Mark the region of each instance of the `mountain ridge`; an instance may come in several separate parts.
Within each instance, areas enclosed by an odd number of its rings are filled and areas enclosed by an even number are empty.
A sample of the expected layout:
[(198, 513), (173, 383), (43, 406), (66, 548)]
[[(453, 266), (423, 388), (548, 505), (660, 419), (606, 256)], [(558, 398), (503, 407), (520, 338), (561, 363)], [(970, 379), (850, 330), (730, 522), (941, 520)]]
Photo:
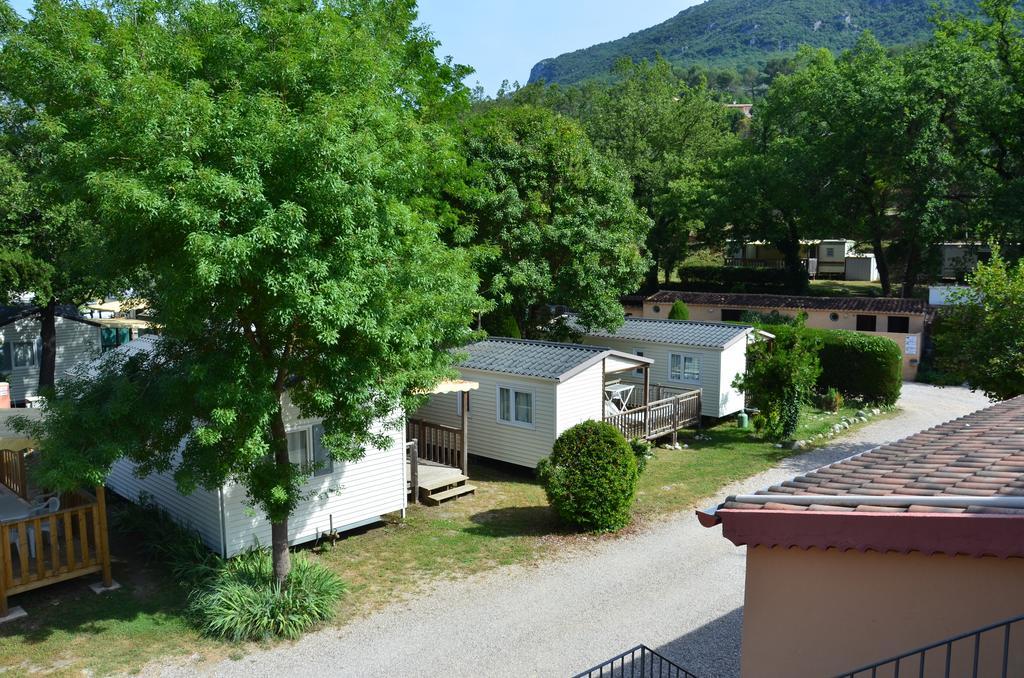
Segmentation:
[[(678, 66), (738, 67), (763, 65), (768, 59), (790, 55), (802, 44), (838, 50), (850, 48), (864, 30), (870, 30), (885, 46), (902, 46), (926, 40), (931, 32), (932, 0), (708, 0), (685, 9), (664, 22), (617, 39), (539, 61), (531, 70), (529, 82), (543, 80), (549, 83), (572, 84), (591, 78), (606, 78), (614, 64), (619, 58), (652, 59), (659, 55)], [(947, 0), (947, 8), (953, 11), (974, 12), (977, 6), (976, 0)]]

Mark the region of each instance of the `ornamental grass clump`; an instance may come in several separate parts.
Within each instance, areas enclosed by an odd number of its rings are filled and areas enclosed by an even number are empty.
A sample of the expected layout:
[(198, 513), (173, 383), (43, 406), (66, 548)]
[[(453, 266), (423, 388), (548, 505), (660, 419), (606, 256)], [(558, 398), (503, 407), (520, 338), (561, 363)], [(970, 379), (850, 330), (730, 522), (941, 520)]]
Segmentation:
[(625, 527), (630, 522), (630, 510), (635, 496), (639, 473), (636, 453), (617, 428), (603, 422), (587, 421), (572, 427), (561, 434), (554, 444), (552, 454), (538, 465), (538, 473), (550, 503), (562, 520), (578, 528), (593, 531), (614, 531)]
[(295, 639), (314, 626), (332, 617), (337, 602), (345, 591), (345, 583), (331, 571), (301, 555), (293, 555), (292, 568), (283, 587), (276, 582), (270, 553), (264, 549), (243, 554), (227, 562), (223, 568), (190, 596), (188, 614), (203, 633), (209, 636), (230, 641), (257, 641), (277, 637)]

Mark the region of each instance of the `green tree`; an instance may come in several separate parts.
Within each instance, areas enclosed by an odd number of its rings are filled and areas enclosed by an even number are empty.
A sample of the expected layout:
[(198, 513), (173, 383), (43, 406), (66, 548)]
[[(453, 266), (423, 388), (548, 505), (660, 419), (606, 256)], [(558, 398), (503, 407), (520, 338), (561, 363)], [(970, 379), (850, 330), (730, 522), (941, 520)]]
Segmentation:
[(952, 305), (942, 310), (935, 328), (936, 356), (941, 369), (966, 381), (972, 389), (981, 390), (991, 399), (1000, 400), (1024, 394), (1024, 339), (1018, 329), (1024, 326), (1024, 260), (1012, 265), (996, 254), (990, 263), (980, 265), (969, 278), (969, 286), (952, 298)]
[(767, 421), (766, 433), (770, 438), (787, 439), (795, 434), (799, 421), (800, 404), (809, 401), (821, 370), (818, 354), (820, 341), (811, 333), (804, 331), (803, 321), (795, 325), (772, 327), (775, 338), (769, 341), (759, 341), (748, 346), (748, 362), (746, 372), (735, 379), (733, 386), (746, 394), (748, 404), (759, 409)]
[(671, 307), (668, 318), (674, 320), (689, 320), (689, 311), (685, 303), (680, 300), (676, 300)]
[(283, 413), (290, 400), (303, 416), (324, 419), (324, 444), (335, 460), (359, 458), (363, 445), (381, 440), (370, 427), (419, 402), (415, 394), (450, 373), (454, 348), (469, 340), (473, 311), (485, 310), (467, 255), (444, 246), (423, 197), (435, 189), (428, 166), (450, 155), (453, 144), (434, 120), (443, 120), (469, 102), (456, 68), (433, 60), (434, 42), (416, 25), (412, 0), (299, 4), (277, 0), (188, 1), (168, 4), (113, 2), (99, 9), (56, 3), (40, 4), (24, 30), (46, 49), (74, 56), (67, 31), (37, 31), (43, 23), (83, 21), (101, 67), (91, 74), (105, 96), (96, 99), (95, 124), (85, 146), (91, 164), (87, 184), (108, 267), (133, 272), (132, 284), (148, 301), (164, 336), (152, 354), (113, 358), (91, 379), (62, 381), (50, 403), (42, 434), (43, 477), (54, 488), (100, 482), (116, 458), (130, 457), (144, 473), (170, 470), (182, 492), (238, 481), (271, 523), (274, 573), (281, 582), (289, 571), (288, 517), (305, 496), (308, 470), (290, 462)]
[[(26, 25), (4, 5), (0, 18), (0, 243), (0, 259), (4, 259), (7, 274), (0, 278), (0, 293), (8, 298), (17, 293), (33, 293), (41, 325), (40, 388), (54, 384), (57, 351), (56, 312), (59, 303), (81, 303), (98, 294), (113, 291), (114, 284), (101, 285), (93, 259), (94, 229), (85, 212), (82, 142), (95, 122), (94, 107), (101, 85), (95, 76), (100, 66), (97, 51), (90, 48), (93, 14), (84, 11), (73, 14), (49, 10), (47, 5), (41, 6), (34, 21)], [(44, 36), (63, 31), (63, 43), (73, 56), (51, 49)]]
[(467, 167), (454, 173), (446, 189), (455, 225), (449, 233), (452, 243), (470, 248), (481, 278), (483, 294), (497, 305), (496, 315), (507, 314), (516, 320), (521, 337), (543, 336), (548, 319), (547, 304), (563, 304), (575, 309), (583, 325), (613, 329), (623, 322), (619, 296), (636, 290), (648, 265), (641, 251), (649, 221), (631, 200), (629, 182), (617, 165), (594, 149), (577, 122), (546, 109), (519, 105), (492, 107), (466, 120), (461, 131)]

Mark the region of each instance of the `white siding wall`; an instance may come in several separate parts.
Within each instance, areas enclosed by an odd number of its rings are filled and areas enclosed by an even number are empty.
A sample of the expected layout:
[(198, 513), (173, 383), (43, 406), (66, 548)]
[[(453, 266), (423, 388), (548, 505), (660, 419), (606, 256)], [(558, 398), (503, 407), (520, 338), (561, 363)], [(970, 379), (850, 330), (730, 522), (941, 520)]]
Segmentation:
[(177, 489), (176, 484), (171, 473), (152, 474), (140, 479), (134, 474), (135, 466), (132, 462), (122, 459), (114, 463), (105, 485), (128, 500), (138, 501), (141, 495), (146, 495), (180, 524), (197, 531), (208, 547), (217, 553), (221, 553), (221, 528), (218, 492), (199, 489), (189, 495), (182, 495)]
[[(556, 431), (555, 382), (465, 369), (461, 371), (463, 378), (480, 383), (479, 389), (470, 392), (469, 429), (468, 447), (471, 454), (534, 468), (541, 459), (550, 455)], [(499, 384), (533, 392), (534, 425), (532, 429), (500, 422), (497, 418), (497, 388)], [(456, 394), (433, 395), (412, 417), (443, 425), (461, 427), (461, 420), (456, 411)]]
[[(589, 345), (602, 346), (632, 354), (637, 350), (643, 351), (644, 356), (655, 361), (650, 368), (650, 383), (679, 388), (702, 388), (701, 412), (705, 417), (723, 417), (738, 411), (742, 408), (742, 396), (731, 387), (735, 357), (731, 355), (727, 360), (728, 365), (723, 367), (722, 351), (715, 349), (699, 348), (625, 339), (585, 336), (582, 342)], [(670, 352), (697, 356), (700, 361), (700, 384), (669, 380), (669, 356)], [(609, 379), (618, 378), (623, 381), (642, 384), (643, 377), (631, 371), (608, 375)], [(737, 345), (745, 365), (745, 343), (741, 341), (728, 350), (732, 351)]]
[[(57, 316), (55, 324), (57, 347), (55, 375), (58, 379), (73, 366), (90, 361), (100, 355), (100, 329), (95, 326)], [(35, 396), (38, 392), (38, 385), (40, 356), (37, 351), (35, 365), (22, 367), (13, 367), (8, 373), (13, 401), (22, 401), (28, 396)], [(18, 320), (0, 327), (0, 346), (6, 343), (13, 343), (24, 342), (34, 343), (40, 338), (41, 324), (37, 318)], [(7, 372), (1, 365), (0, 372)]]
[(720, 355), (720, 370), (722, 387), (719, 392), (719, 405), (722, 417), (741, 411), (745, 406), (745, 395), (731, 386), (736, 377), (744, 373), (746, 369), (746, 352), (747, 340), (744, 338), (725, 349)]
[[(313, 495), (300, 504), (289, 519), (289, 542), (295, 544), (311, 540), (330, 530), (352, 528), (378, 521), (381, 515), (405, 509), (407, 500), (404, 430), (391, 426), (392, 422), (387, 425), (381, 423), (374, 429), (378, 432), (387, 432), (391, 443), (385, 449), (367, 448), (363, 458), (353, 462), (333, 462), (333, 473), (311, 478), (304, 488)], [(253, 546), (268, 546), (271, 541), (271, 526), (264, 514), (251, 508), (246, 501), (246, 492), (240, 485), (229, 485), (224, 490), (224, 519), (227, 537), (227, 555), (232, 556)], [(320, 422), (316, 419), (301, 419), (291, 406), (286, 409), (286, 426), (289, 431), (300, 430)]]
[(556, 411), (557, 415), (555, 437), (570, 427), (587, 420), (602, 420), (604, 396), (603, 391), (603, 370), (600, 362), (556, 386), (557, 406)]

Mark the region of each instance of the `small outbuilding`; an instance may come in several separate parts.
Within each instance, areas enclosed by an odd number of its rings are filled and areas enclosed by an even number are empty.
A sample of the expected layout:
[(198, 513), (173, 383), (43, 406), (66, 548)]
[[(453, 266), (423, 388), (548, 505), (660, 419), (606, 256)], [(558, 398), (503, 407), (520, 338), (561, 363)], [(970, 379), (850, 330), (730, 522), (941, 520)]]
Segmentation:
[[(564, 430), (584, 421), (606, 419), (617, 426), (627, 404), (606, 391), (606, 384), (628, 375), (646, 371), (653, 364), (653, 359), (606, 347), (504, 338), (489, 338), (463, 348), (467, 356), (457, 367), (462, 377), (480, 385), (470, 400), (455, 394), (435, 394), (413, 415), (413, 421), (423, 421), (454, 428), (461, 425), (464, 402), (468, 403), (468, 452), (474, 455), (534, 468), (540, 460), (550, 455), (555, 440)], [(647, 399), (643, 394), (641, 404), (631, 412), (642, 411)], [(647, 437), (628, 429), (625, 433), (630, 437)], [(692, 423), (692, 415), (679, 425)]]
[[(746, 371), (746, 352), (748, 343), (759, 338), (772, 338), (769, 334), (748, 326), (725, 323), (627, 317), (622, 325), (614, 331), (598, 329), (587, 330), (575, 325), (583, 334), (583, 343), (590, 345), (603, 345), (635, 356), (653, 359), (654, 363), (649, 373), (650, 385), (655, 391), (654, 399), (673, 391), (701, 389), (701, 415), (719, 419), (740, 412), (745, 406), (744, 394), (732, 386), (734, 379)], [(621, 380), (629, 383), (642, 384), (644, 376), (641, 370), (622, 373)]]

